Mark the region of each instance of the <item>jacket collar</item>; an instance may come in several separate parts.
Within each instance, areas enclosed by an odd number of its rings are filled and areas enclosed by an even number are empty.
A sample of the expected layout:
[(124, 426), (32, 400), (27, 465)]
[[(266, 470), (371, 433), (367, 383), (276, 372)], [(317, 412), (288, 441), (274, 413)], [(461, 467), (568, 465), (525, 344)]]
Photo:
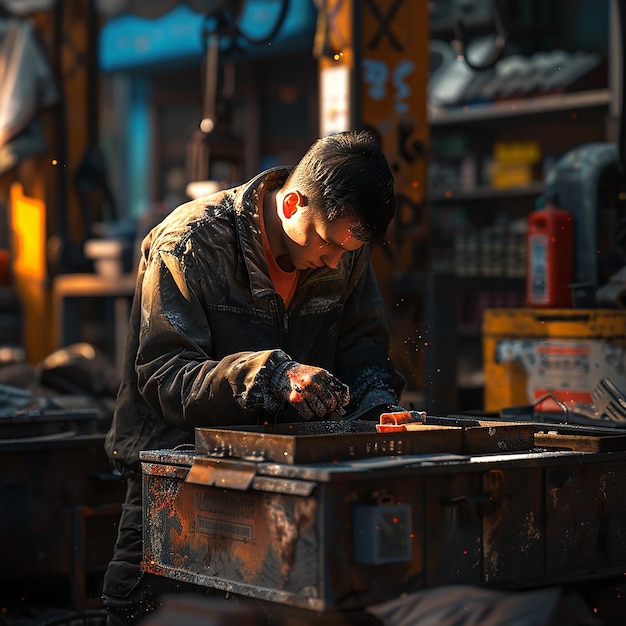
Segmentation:
[(243, 272), (247, 273), (252, 293), (256, 297), (265, 296), (275, 291), (269, 276), (269, 272), (262, 243), (259, 215), (261, 200), (265, 192), (282, 187), (292, 168), (282, 167), (277, 167), (262, 172), (249, 181), (238, 188), (234, 199), (235, 219), (239, 244), (242, 255), (237, 272), (239, 278), (243, 278)]

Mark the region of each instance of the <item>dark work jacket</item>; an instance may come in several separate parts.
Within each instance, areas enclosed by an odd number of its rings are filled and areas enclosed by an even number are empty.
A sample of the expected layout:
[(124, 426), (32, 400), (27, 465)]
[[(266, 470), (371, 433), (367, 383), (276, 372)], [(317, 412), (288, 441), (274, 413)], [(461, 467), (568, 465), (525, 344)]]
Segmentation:
[(302, 274), (298, 288), (288, 310), (272, 285), (262, 243), (258, 212), (263, 185), (268, 191), (282, 186), (290, 170), (275, 167), (243, 185), (180, 205), (147, 235), (142, 244), (122, 379), (112, 425), (106, 439), (106, 452), (120, 471), (137, 470), (140, 450), (169, 449), (194, 441), (194, 427), (256, 424), (267, 420), (288, 422), (301, 421), (294, 409), (270, 392), (270, 378), (276, 366), (288, 359), (328, 369), (351, 388), (350, 411), (375, 398), (389, 403), (397, 400), (393, 387), (397, 379), (388, 355), (388, 331), (383, 303), (375, 278), (367, 245), (354, 252), (344, 253), (337, 267), (308, 270)]

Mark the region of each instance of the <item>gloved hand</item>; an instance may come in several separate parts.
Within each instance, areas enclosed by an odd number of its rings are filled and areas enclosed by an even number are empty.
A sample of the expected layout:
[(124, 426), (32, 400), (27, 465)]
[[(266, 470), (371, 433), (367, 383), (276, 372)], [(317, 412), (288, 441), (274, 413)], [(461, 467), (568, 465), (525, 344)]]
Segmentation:
[(294, 407), (303, 418), (308, 420), (317, 417), (321, 417), (333, 411), (345, 413), (343, 407), (349, 403), (349, 388), (325, 369), (292, 361), (286, 361), (278, 366), (274, 372), (270, 384), (272, 393), (278, 397), (282, 397)]

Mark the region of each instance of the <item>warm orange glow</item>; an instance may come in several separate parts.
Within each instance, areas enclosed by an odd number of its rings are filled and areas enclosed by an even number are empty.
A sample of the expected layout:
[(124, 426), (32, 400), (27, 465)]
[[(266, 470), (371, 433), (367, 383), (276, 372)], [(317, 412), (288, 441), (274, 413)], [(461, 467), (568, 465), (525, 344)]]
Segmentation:
[(34, 278), (43, 278), (46, 273), (46, 264), (45, 243), (46, 237), (45, 226), (45, 206), (43, 201), (24, 195), (22, 185), (15, 182), (11, 187), (11, 217), (14, 252), (14, 263), (13, 272), (21, 276), (28, 276)]

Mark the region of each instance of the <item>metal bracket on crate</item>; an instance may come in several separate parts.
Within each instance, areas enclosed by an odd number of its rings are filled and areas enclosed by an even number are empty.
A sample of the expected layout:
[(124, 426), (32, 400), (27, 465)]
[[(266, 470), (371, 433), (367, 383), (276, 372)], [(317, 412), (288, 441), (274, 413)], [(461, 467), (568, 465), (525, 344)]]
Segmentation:
[(214, 486), (237, 490), (244, 490), (248, 489), (256, 474), (256, 465), (252, 462), (218, 459), (207, 457), (195, 457), (193, 464), (184, 482), (207, 486)]

